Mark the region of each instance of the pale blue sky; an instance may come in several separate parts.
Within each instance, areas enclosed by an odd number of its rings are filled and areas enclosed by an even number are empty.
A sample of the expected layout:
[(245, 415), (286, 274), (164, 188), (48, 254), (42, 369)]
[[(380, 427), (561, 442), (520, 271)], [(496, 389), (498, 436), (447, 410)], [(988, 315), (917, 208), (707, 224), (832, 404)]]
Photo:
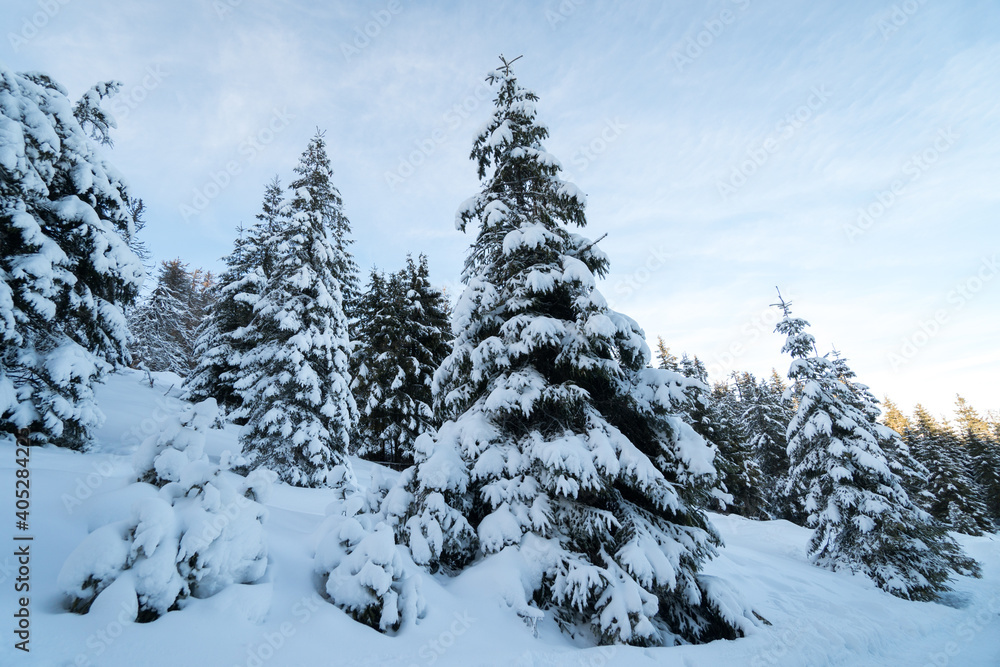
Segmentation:
[(938, 413), (949, 411), (958, 390), (980, 409), (1000, 408), (1000, 265), (1000, 186), (1000, 6), (995, 2), (800, 2), (753, 0), (694, 2), (289, 2), (194, 0), (154, 3), (69, 0), (7, 1), (0, 5), (0, 59), (12, 69), (48, 72), (76, 97), (97, 80), (120, 79), (126, 86), (113, 108), (120, 119), (111, 158), (150, 208), (145, 239), (158, 260), (179, 256), (193, 265), (217, 270), (239, 223), (252, 223), (267, 179), (278, 172), (285, 181), (316, 126), (324, 129), (362, 267), (398, 268), (407, 251), (428, 253), (434, 278), (454, 291), (469, 238), (453, 229), (454, 209), (477, 189), (474, 165), (467, 159), (473, 136), (490, 111), (480, 84), (500, 53), (524, 56), (515, 67), (522, 83), (540, 94), (540, 117), (552, 129), (548, 147), (588, 196), (588, 232), (612, 258), (612, 272), (601, 288), (613, 306), (640, 321), (651, 342), (663, 334), (673, 350), (698, 353), (718, 379), (733, 367), (761, 373), (788, 369), (769, 309), (779, 284), (825, 350), (835, 344), (877, 395), (887, 394), (908, 410), (919, 400)]

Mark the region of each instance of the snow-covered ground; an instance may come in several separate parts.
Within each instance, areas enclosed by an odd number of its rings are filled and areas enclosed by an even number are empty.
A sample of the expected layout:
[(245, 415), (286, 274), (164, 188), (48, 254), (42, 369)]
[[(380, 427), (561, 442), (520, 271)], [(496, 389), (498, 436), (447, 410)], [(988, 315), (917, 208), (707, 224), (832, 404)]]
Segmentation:
[[(18, 575), (13, 543), (15, 450), (8, 444), (0, 445), (0, 474), (7, 541), (0, 554), (0, 596), (2, 611), (0, 665), (220, 666), (379, 665), (407, 667), (429, 665), (916, 665), (1000, 666), (1000, 536), (956, 537), (983, 566), (983, 579), (960, 578), (945, 604), (907, 602), (888, 595), (858, 576), (821, 570), (809, 564), (804, 554), (809, 531), (784, 521), (756, 522), (733, 516), (712, 515), (727, 544), (706, 572), (727, 580), (769, 622), (744, 639), (670, 648), (581, 647), (545, 619), (538, 625), (538, 637), (508, 608), (504, 593), (516, 584), (503, 552), (453, 578), (425, 575), (421, 585), (427, 604), (426, 616), (389, 637), (358, 623), (317, 595), (313, 572), (313, 537), (333, 492), (276, 486), (268, 502), (267, 535), (271, 560), (262, 584), (232, 587), (144, 625), (118, 620), (124, 602), (103, 594), (86, 616), (66, 612), (55, 580), (69, 553), (116, 509), (117, 491), (132, 482), (131, 455), (138, 443), (180, 409), (175, 377), (158, 373), (153, 389), (138, 371), (115, 374), (97, 392), (106, 419), (96, 450), (85, 455), (51, 447), (31, 450), (31, 630), (30, 655), (14, 649), (15, 579)], [(236, 426), (210, 432), (206, 448), (213, 458), (238, 447)], [(370, 476), (374, 464), (355, 460), (356, 473), (363, 484)]]

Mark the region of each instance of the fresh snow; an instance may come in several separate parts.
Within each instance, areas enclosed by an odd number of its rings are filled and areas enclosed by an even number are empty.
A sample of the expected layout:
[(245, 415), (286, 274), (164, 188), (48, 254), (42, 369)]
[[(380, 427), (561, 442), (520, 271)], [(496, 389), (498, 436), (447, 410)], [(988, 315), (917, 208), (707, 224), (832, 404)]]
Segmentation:
[[(127, 371), (111, 375), (95, 392), (107, 422), (95, 430), (95, 448), (84, 454), (54, 447), (32, 448), (31, 655), (15, 650), (10, 635), (0, 646), (0, 665), (221, 666), (380, 665), (404, 667), (433, 665), (692, 665), (960, 665), (970, 667), (1000, 665), (1000, 537), (954, 535), (968, 553), (983, 564), (983, 579), (959, 578), (943, 603), (910, 602), (893, 597), (862, 577), (811, 566), (805, 552), (811, 531), (783, 521), (752, 521), (737, 516), (709, 515), (727, 544), (705, 568), (706, 582), (722, 601), (734, 592), (771, 624), (749, 627), (746, 639), (665, 648), (585, 647), (560, 631), (547, 614), (540, 617), (524, 598), (524, 578), (549, 549), (543, 540), (525, 544), (520, 552), (509, 547), (452, 578), (420, 571), (416, 579), (426, 606), (416, 624), (404, 622), (396, 633), (380, 634), (320, 597), (315, 567), (332, 568), (333, 561), (317, 562), (314, 546), (338, 492), (276, 485), (266, 501), (265, 537), (269, 559), (267, 571), (258, 584), (232, 584), (209, 598), (195, 599), (151, 623), (135, 624), (137, 572), (126, 571), (98, 597), (88, 615), (65, 612), (57, 576), (72, 552), (88, 544), (90, 565), (114, 569), (126, 545), (115, 532), (133, 509), (122, 504), (128, 495), (138, 507), (156, 497), (126, 488), (134, 481), (132, 459), (140, 442), (164, 429), (187, 404), (177, 398), (176, 376), (156, 374), (152, 389), (141, 372)], [(237, 426), (207, 432), (204, 449), (213, 463), (238, 453)], [(387, 568), (396, 566), (383, 529), (373, 526), (351, 538)], [(16, 563), (13, 555), (0, 556), (0, 575), (9, 634)], [(400, 474), (352, 457), (351, 462), (362, 487)], [(15, 452), (12, 442), (0, 443), (0, 487), (14, 489)], [(13, 493), (5, 496), (6, 517), (13, 515)], [(504, 540), (504, 526), (497, 526), (493, 539)], [(650, 572), (665, 565), (652, 562), (644, 565)]]

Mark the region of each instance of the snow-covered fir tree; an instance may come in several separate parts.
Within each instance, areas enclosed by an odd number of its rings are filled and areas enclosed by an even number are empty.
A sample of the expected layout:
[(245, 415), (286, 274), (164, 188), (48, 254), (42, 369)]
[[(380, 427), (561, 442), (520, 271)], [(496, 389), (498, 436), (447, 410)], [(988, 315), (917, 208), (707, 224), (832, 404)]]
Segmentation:
[(724, 383), (709, 388), (707, 370), (699, 358), (683, 353), (679, 360), (672, 357), (661, 338), (658, 342), (660, 361), (659, 368), (665, 370), (675, 370), (690, 380), (685, 389), (687, 401), (680, 406), (684, 420), (707, 442), (716, 448), (715, 466), (719, 475), (719, 487), (724, 493), (717, 494), (715, 509), (758, 517), (761, 502), (757, 483), (759, 472), (746, 447), (746, 438), (735, 411), (736, 396)]
[(732, 496), (730, 511), (750, 518), (769, 518), (765, 489), (765, 482), (757, 453), (754, 449), (744, 417), (745, 406), (756, 399), (756, 380), (750, 373), (732, 374), (732, 384), (718, 383), (714, 386), (711, 397), (712, 417), (717, 439), (711, 441), (716, 444), (723, 458), (731, 463), (732, 471), (722, 471), (727, 492)]
[(104, 418), (94, 402), (93, 385), (114, 367), (126, 362), (128, 333), (123, 308), (135, 299), (143, 278), (142, 264), (128, 246), (136, 231), (127, 204), (130, 195), (120, 174), (105, 161), (85, 128), (105, 134), (114, 121), (99, 106), (100, 98), (112, 94), (116, 86), (104, 83), (74, 106), (64, 89), (42, 73), (17, 74), (0, 65), (0, 258), (0, 433), (26, 429), (33, 444), (49, 443), (82, 449)]
[(357, 421), (357, 408), (350, 390), (348, 334), (337, 271), (346, 265), (333, 235), (340, 214), (339, 198), (330, 179), (332, 173), (321, 133), (311, 140), (295, 171), (299, 176), (288, 206), (288, 217), (263, 246), (273, 250), (274, 266), (254, 307), (253, 319), (240, 338), (253, 341), (253, 347), (240, 355), (240, 377), (234, 385), (243, 400), (237, 415), (246, 420), (240, 436), (249, 469), (267, 467), (277, 472), (282, 481), (298, 486), (353, 485), (353, 474), (346, 458), (352, 429)]
[(450, 351), (450, 337), (447, 309), (442, 293), (431, 286), (426, 257), (422, 255), (417, 262), (408, 256), (406, 267), (387, 278), (376, 271), (372, 272), (368, 289), (359, 301), (359, 340), (355, 345), (353, 389), (359, 408), (357, 455), (392, 465), (411, 464), (413, 460), (413, 443), (418, 436), (438, 425), (432, 407), (431, 387), (433, 374)]
[(185, 385), (193, 401), (214, 397), (225, 411), (232, 413), (241, 405), (241, 398), (234, 386), (240, 376), (240, 361), (243, 353), (253, 348), (256, 342), (249, 327), (253, 317), (254, 307), (263, 292), (267, 280), (273, 271), (275, 249), (269, 243), (283, 224), (285, 217), (283, 189), (277, 176), (266, 185), (261, 211), (256, 217), (258, 222), (249, 230), (239, 229), (233, 250), (225, 259), (226, 267), (213, 291), (214, 300), (195, 344), (196, 366)]
[(910, 429), (906, 435), (906, 439), (916, 457), (930, 471), (927, 480), (928, 504), (924, 506), (930, 513), (956, 531), (972, 535), (980, 535), (985, 531), (993, 531), (993, 526), (976, 484), (972, 478), (970, 457), (959, 439), (949, 425), (940, 423), (919, 403), (915, 408)]
[[(330, 232), (334, 249), (331, 272), (340, 285), (344, 311), (351, 327), (355, 319), (353, 311), (359, 296), (359, 271), (349, 247), (353, 244), (350, 221), (344, 213), (342, 198), (332, 179), (333, 173), (326, 150), (324, 132), (317, 129), (294, 172), (296, 177), (289, 186), (292, 199), (292, 206), (301, 211), (308, 210), (310, 214), (322, 219)], [(310, 192), (310, 199), (297, 199), (302, 192)]]
[(466, 287), (454, 311), (455, 347), (434, 376), (436, 406), (446, 420), (436, 434), (417, 438), (415, 467), (407, 470), (383, 504), (417, 563), (448, 571), (462, 568), (479, 555), (522, 554), (524, 597), (510, 604), (531, 624), (546, 610), (564, 628), (589, 628), (601, 643), (657, 644), (740, 636), (750, 622), (748, 612), (699, 572), (721, 541), (703, 511), (715, 488), (714, 451), (676, 415), (688, 382), (678, 374), (648, 367), (651, 356), (640, 327), (631, 319), (610, 309), (595, 285), (595, 277), (606, 274), (609, 260), (590, 241), (567, 228), (586, 224), (583, 192), (558, 178), (560, 163), (542, 147), (549, 131), (536, 121), (536, 95), (522, 88), (506, 65), (487, 77), (496, 90), (496, 111), (477, 137), (472, 152), (482, 183), (481, 192), (460, 206), (457, 228), (478, 230), (462, 273)]
[(983, 498), (987, 511), (996, 525), (1000, 527), (1000, 439), (992, 433), (988, 423), (963, 397), (956, 396), (956, 420), (963, 446), (968, 455), (972, 480), (979, 486), (979, 497)]
[(706, 410), (697, 424), (692, 424), (697, 432), (717, 447), (716, 467), (719, 471), (721, 483), (729, 497), (724, 511), (752, 518), (765, 516), (761, 474), (757, 460), (749, 444), (749, 440), (741, 419), (742, 390), (737, 381), (734, 386), (724, 383), (716, 383), (709, 394), (705, 396)]
[(130, 349), (132, 364), (153, 371), (171, 371), (183, 377), (188, 375), (196, 363), (195, 351), (198, 334), (211, 300), (212, 277), (199, 269), (190, 272), (180, 259), (162, 262), (155, 287), (150, 295), (128, 313), (128, 321), (133, 340)]
[(831, 365), (834, 372), (846, 390), (841, 398), (864, 414), (875, 426), (872, 432), (881, 451), (885, 454), (888, 466), (899, 478), (911, 501), (920, 507), (928, 508), (933, 498), (927, 488), (929, 472), (914, 455), (901, 434), (884, 423), (880, 403), (867, 386), (857, 382), (855, 373), (835, 349), (831, 354)]
[(804, 331), (808, 323), (791, 315), (789, 304), (781, 302), (784, 315), (775, 329), (787, 337), (782, 350), (794, 358), (788, 374), (799, 406), (786, 431), (790, 461), (789, 488), (803, 488), (808, 527), (815, 528), (808, 547), (810, 557), (816, 565), (834, 570), (847, 569), (865, 574), (880, 588), (905, 599), (932, 600), (948, 589), (952, 573), (979, 575), (978, 564), (966, 556), (938, 522), (911, 501), (879, 445), (882, 426), (857, 406), (855, 396), (839, 377), (845, 375), (846, 363), (836, 364), (815, 352), (815, 338)]
[(761, 493), (767, 514), (772, 518), (800, 521), (805, 520), (796, 509), (796, 504), (788, 496), (786, 490), (789, 465), (788, 461), (786, 437), (787, 427), (793, 412), (789, 403), (784, 397), (785, 385), (774, 370), (770, 379), (754, 382), (751, 374), (744, 374), (737, 379), (741, 397), (740, 406), (740, 420), (749, 450), (760, 471)]
[(118, 492), (126, 501), (116, 504), (120, 518), (96, 529), (69, 555), (58, 576), (58, 584), (68, 598), (70, 611), (86, 614), (101, 594), (108, 594), (123, 606), (115, 611), (130, 614), (128, 619), (146, 623), (178, 608), (187, 597), (208, 598), (231, 584), (254, 583), (263, 576), (267, 566), (267, 551), (262, 523), (267, 512), (262, 505), (275, 475), (267, 471), (256, 471), (246, 478), (234, 476), (222, 465), (211, 462), (204, 450), (205, 434), (217, 417), (217, 405), (212, 399), (190, 406), (167, 422), (162, 432), (147, 439), (134, 454), (137, 484)]
[(392, 352), (395, 328), (399, 326), (400, 287), (397, 275), (385, 273), (373, 267), (370, 274), (367, 286), (358, 299), (355, 312), (358, 319), (355, 330), (356, 340), (352, 341), (351, 373), (352, 377), (352, 389), (359, 412), (359, 419), (352, 437), (352, 445), (357, 455), (376, 461), (390, 463), (385, 440), (381, 437), (382, 431), (391, 426), (385, 405), (386, 396), (396, 376), (397, 366), (388, 362)]

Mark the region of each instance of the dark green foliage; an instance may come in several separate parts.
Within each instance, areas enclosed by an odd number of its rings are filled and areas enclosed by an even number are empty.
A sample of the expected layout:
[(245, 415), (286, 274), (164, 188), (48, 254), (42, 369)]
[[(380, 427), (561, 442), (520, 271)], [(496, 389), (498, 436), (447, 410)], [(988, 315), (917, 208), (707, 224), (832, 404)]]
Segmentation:
[(432, 409), (431, 385), (434, 372), (449, 352), (451, 339), (446, 304), (442, 294), (430, 285), (426, 256), (421, 256), (418, 263), (408, 256), (406, 268), (387, 277), (377, 271), (372, 271), (368, 288), (359, 301), (357, 330), (358, 336), (353, 355), (353, 389), (360, 414), (355, 445), (357, 455), (392, 466), (401, 466), (413, 463), (413, 443), (418, 436), (433, 429), (438, 423)]
[(993, 526), (976, 484), (973, 480), (969, 455), (958, 436), (948, 424), (940, 424), (922, 405), (916, 405), (910, 430), (906, 434), (906, 439), (916, 457), (929, 470), (925, 508), (935, 517), (958, 532), (975, 535), (991, 530)]

